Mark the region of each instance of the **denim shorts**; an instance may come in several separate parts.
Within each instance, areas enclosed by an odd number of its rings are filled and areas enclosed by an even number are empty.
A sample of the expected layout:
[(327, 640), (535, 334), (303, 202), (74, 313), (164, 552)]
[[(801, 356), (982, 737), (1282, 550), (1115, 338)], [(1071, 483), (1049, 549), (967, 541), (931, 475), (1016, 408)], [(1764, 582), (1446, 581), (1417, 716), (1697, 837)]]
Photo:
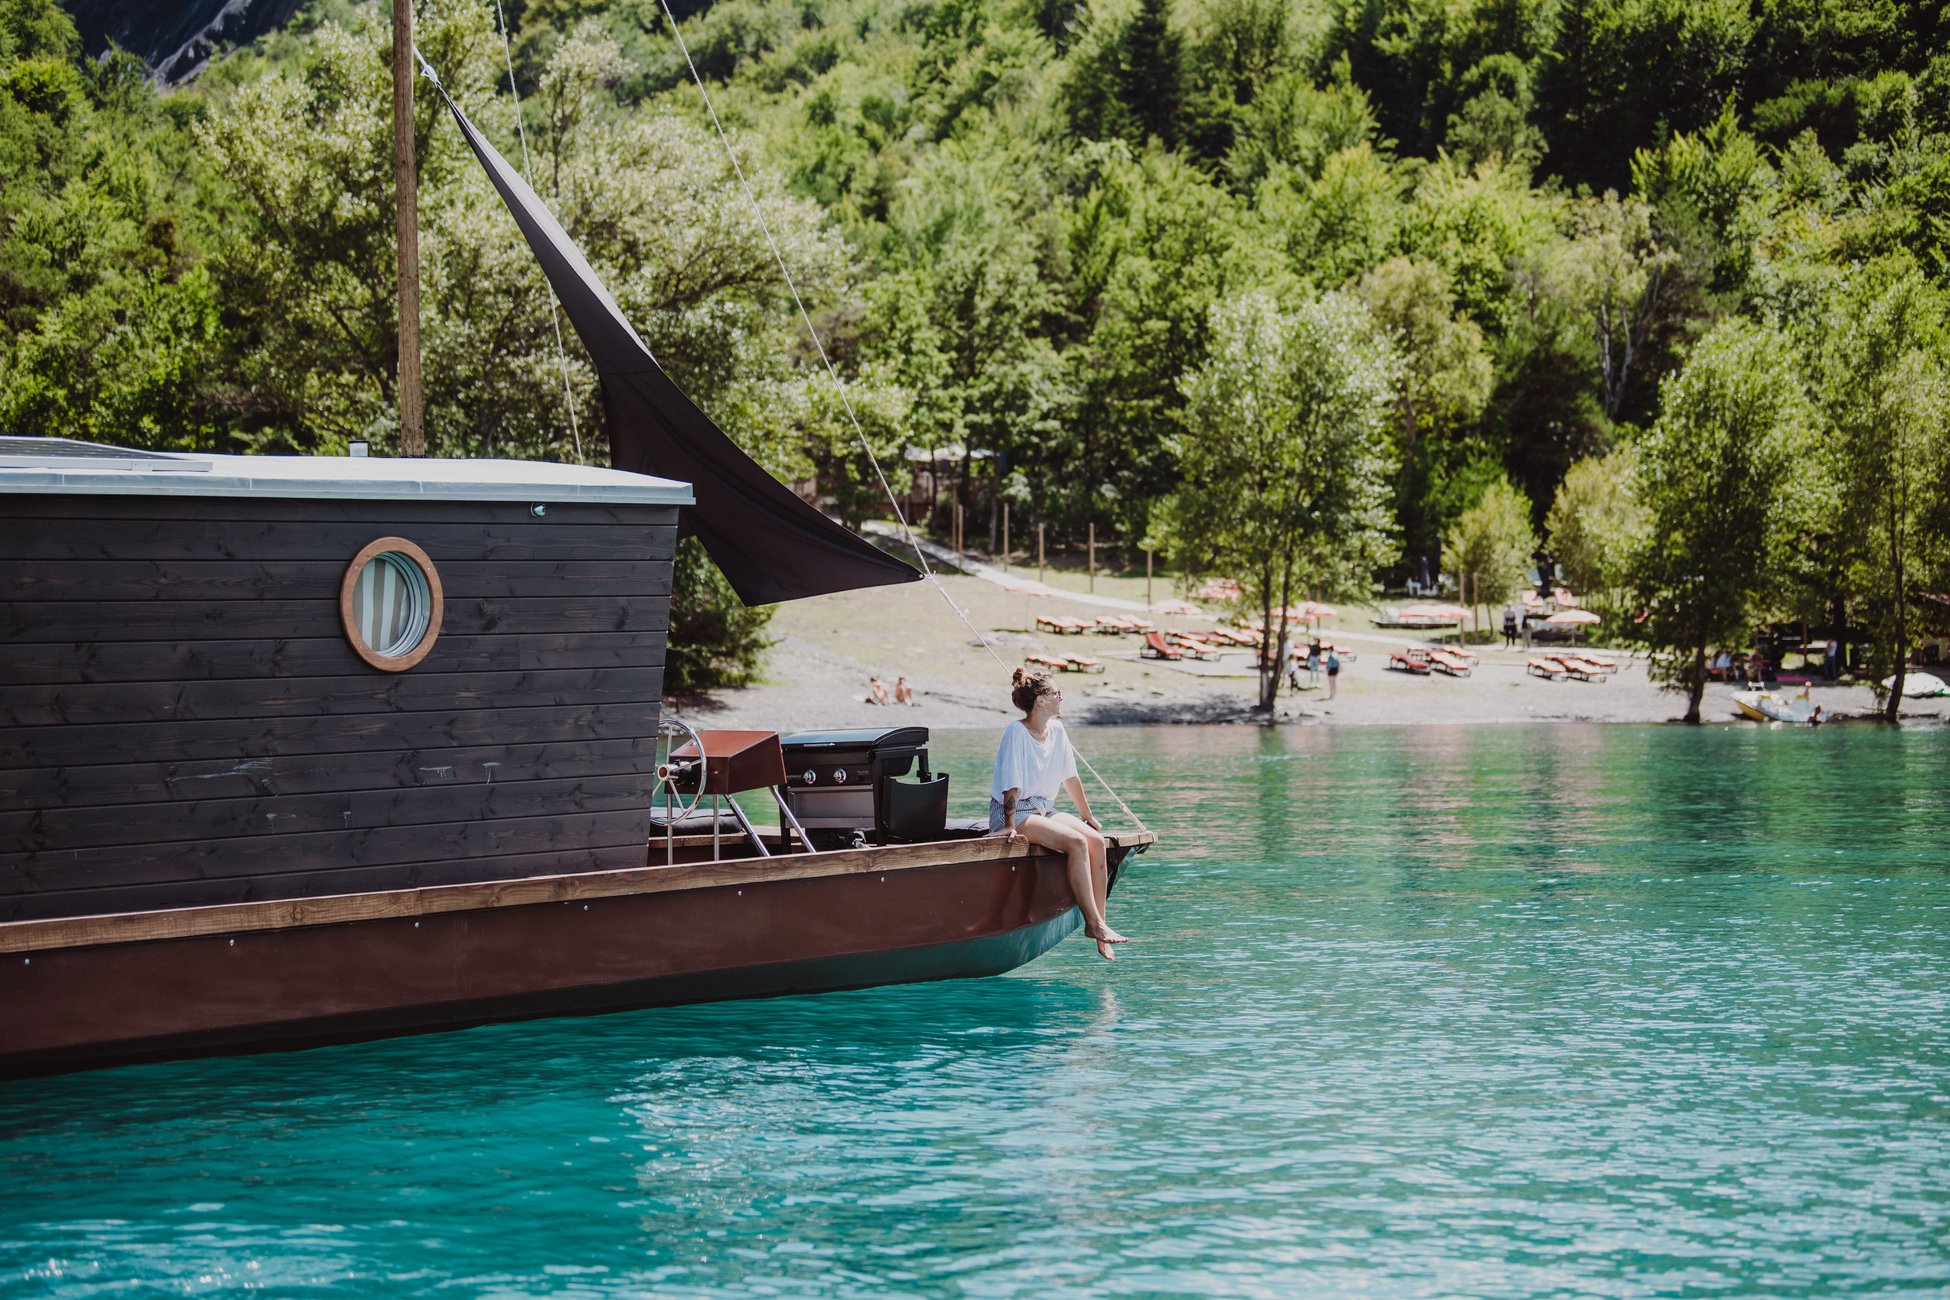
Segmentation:
[[(1015, 811), (1017, 827), (1029, 815), (1051, 815), (1054, 810), (1053, 799), (1037, 797), (1019, 797)], [(989, 807), (989, 830), (994, 831), (1002, 829), (1004, 822), (1004, 809), (1001, 801), (992, 798)]]

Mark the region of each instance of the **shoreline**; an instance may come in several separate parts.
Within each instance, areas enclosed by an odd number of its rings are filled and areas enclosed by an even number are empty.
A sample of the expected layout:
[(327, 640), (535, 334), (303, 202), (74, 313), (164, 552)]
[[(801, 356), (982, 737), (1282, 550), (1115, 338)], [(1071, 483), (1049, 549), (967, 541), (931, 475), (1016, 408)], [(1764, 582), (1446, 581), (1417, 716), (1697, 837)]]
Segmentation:
[[(1477, 669), (1468, 677), (1415, 676), (1386, 669), (1389, 650), (1427, 643), (1411, 632), (1374, 627), (1364, 612), (1350, 610), (1322, 625), (1322, 637), (1354, 652), (1331, 702), (1323, 689), (1294, 693), (1284, 684), (1271, 720), (1254, 713), (1257, 685), (1250, 652), (1242, 649), (1207, 663), (1140, 659), (1136, 635), (1058, 635), (1036, 629), (1038, 614), (1088, 618), (1107, 609), (1142, 610), (1145, 606), (1145, 579), (1098, 575), (1093, 592), (1082, 574), (1050, 572), (1044, 584), (1027, 575), (971, 565), (972, 574), (941, 573), (939, 594), (928, 583), (862, 590), (781, 605), (776, 610), (761, 683), (670, 700), (669, 710), (695, 727), (792, 731), (913, 724), (940, 730), (997, 728), (1016, 715), (1008, 703), (1009, 672), (1028, 654), (1083, 654), (1101, 661), (1101, 672), (1051, 674), (1066, 695), (1064, 716), (1078, 726), (1406, 726), (1680, 722), (1685, 698), (1650, 681), (1645, 657), (1594, 646), (1620, 665), (1610, 681), (1550, 680), (1525, 673), (1526, 652), (1479, 645)], [(1809, 692), (1831, 723), (1855, 727), (1875, 722), (1873, 693), (1868, 686), (1815, 681)], [(1737, 687), (1715, 683), (1707, 688), (1700, 725), (1758, 725), (1737, 714), (1730, 697)], [(867, 703), (869, 674), (891, 687), (904, 674), (917, 693), (914, 708)], [(1950, 724), (1950, 698), (1906, 700), (1904, 724)], [(1223, 621), (1223, 609), (1210, 608), (1195, 616), (1152, 616), (1167, 632), (1208, 629)], [(999, 663), (965, 627), (957, 609), (989, 639)], [(1152, 586), (1160, 603), (1171, 596), (1167, 583)], [(1773, 687), (1792, 694), (1800, 683)]]

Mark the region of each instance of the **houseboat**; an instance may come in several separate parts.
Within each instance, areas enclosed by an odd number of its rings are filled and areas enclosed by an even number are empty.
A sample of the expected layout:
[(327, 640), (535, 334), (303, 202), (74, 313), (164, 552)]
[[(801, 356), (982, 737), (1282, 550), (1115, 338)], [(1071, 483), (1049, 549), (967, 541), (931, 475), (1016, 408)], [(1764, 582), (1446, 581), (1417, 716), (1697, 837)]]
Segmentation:
[[(450, 100), (454, 118), (537, 258), (600, 376), (611, 466), (362, 457), (253, 457), (138, 451), (60, 440), (0, 437), (0, 1076), (48, 1073), (149, 1059), (305, 1046), (515, 1019), (995, 974), (1031, 961), (1080, 925), (1060, 857), (947, 820), (947, 775), (929, 769), (924, 728), (797, 734), (695, 731), (660, 711), (673, 556), (679, 535), (696, 535), (743, 600), (754, 605), (919, 578), (918, 571), (828, 519), (751, 461), (666, 375), (547, 208)], [(1140, 827), (1111, 837), (1111, 871), (1154, 838)], [(727, 798), (740, 793), (778, 811), (775, 833)]]
[[(1059, 858), (946, 821), (946, 775), (929, 771), (924, 728), (871, 733), (692, 733), (659, 716), (672, 549), (694, 494), (684, 483), (611, 469), (508, 462), (170, 455), (29, 438), (0, 442), (0, 1074), (21, 1075), (164, 1057), (299, 1046), (521, 1018), (999, 973), (1035, 958), (1079, 925)], [(676, 820), (741, 789), (777, 802), (783, 842), (747, 822)], [(1148, 839), (1120, 838), (1115, 860)]]

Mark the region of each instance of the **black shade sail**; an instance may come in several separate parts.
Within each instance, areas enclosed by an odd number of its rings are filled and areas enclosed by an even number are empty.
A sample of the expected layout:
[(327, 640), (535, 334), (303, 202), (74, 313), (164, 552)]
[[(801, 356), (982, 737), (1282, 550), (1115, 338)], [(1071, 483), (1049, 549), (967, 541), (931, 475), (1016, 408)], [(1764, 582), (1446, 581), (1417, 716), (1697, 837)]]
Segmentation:
[(690, 482), (697, 503), (684, 514), (685, 531), (695, 533), (746, 605), (756, 605), (918, 579), (922, 574), (825, 517), (746, 455), (664, 373), (577, 248), (531, 188), (478, 131), (441, 88), (462, 133), (506, 203), (599, 371), (614, 468)]

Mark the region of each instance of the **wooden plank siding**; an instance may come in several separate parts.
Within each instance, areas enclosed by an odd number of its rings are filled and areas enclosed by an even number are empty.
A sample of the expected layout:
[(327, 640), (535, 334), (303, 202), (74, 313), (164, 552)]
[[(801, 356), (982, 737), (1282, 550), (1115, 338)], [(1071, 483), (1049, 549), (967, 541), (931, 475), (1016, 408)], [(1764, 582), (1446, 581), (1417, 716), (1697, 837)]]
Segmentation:
[[(238, 678), (327, 676), (364, 669), (342, 634), (319, 638), (261, 638), (183, 642), (0, 642), (0, 681), (22, 685), (49, 685), (70, 683), (220, 680)], [(456, 635), (445, 631), (429, 656), (437, 671), (487, 672), (644, 666), (661, 666), (662, 633), (637, 632)]]
[[(379, 763), (369, 751), (283, 755), (244, 760), (222, 759), (6, 769), (0, 771), (0, 808), (27, 810), (65, 809), (88, 815), (149, 803), (463, 785), (496, 781), (552, 780), (624, 772), (648, 774), (654, 759), (654, 745), (647, 737), (615, 740), (575, 740), (542, 744), (496, 744), (401, 751), (391, 766)], [(0, 851), (14, 851), (27, 846), (0, 841)]]
[[(550, 504), (539, 518), (523, 503), (21, 495), (0, 508), (0, 918), (48, 917), (482, 881), (641, 865), (647, 828), (647, 781), (662, 682), (676, 510), (657, 506)], [(433, 559), (446, 594), (442, 630), (426, 659), (404, 674), (366, 667), (343, 635), (338, 600), (347, 562), (365, 544), (388, 534), (412, 540)]]

